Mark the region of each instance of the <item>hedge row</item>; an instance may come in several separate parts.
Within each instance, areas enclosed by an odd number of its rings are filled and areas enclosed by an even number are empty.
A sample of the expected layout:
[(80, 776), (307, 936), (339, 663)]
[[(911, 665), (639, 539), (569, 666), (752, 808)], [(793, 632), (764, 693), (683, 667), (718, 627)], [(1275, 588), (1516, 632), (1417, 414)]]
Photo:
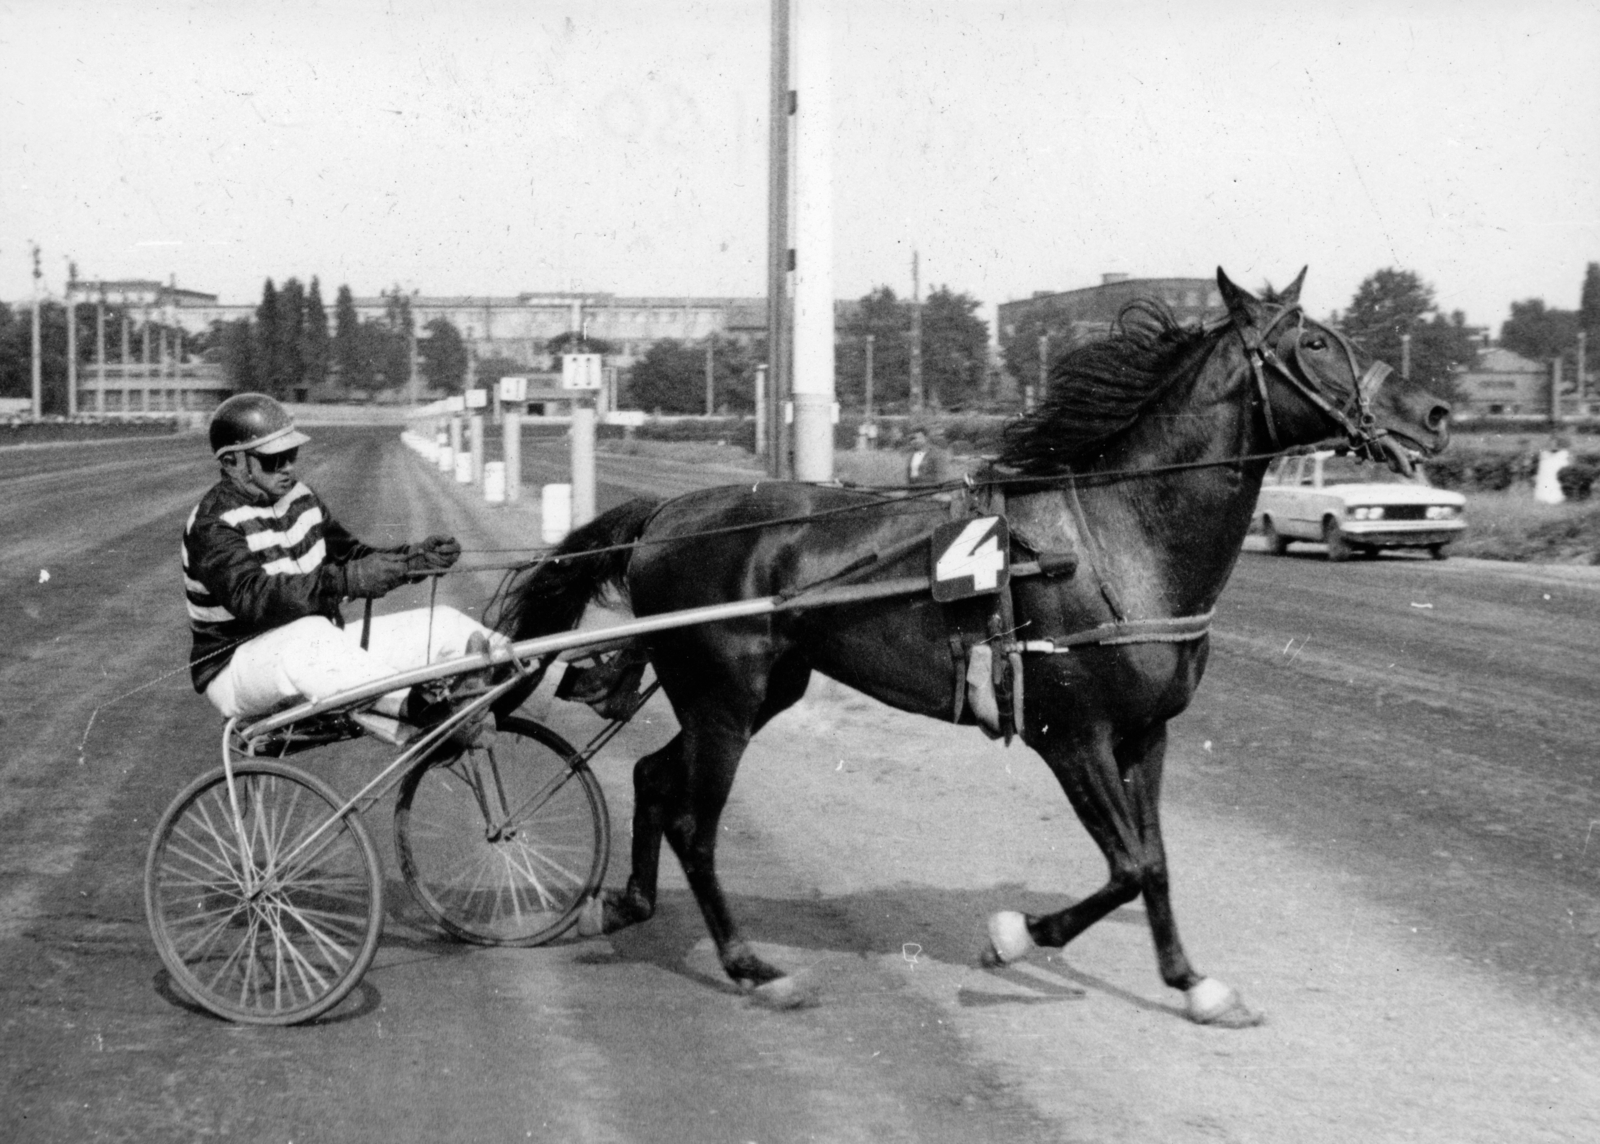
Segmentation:
[[(1442, 455), (1427, 462), (1429, 480), (1437, 486), (1467, 492), (1502, 491), (1534, 481), (1538, 466), (1538, 452), (1532, 451), (1509, 453), (1470, 449), (1455, 444)], [(1571, 462), (1557, 475), (1564, 494), (1569, 499), (1584, 500), (1590, 497), (1600, 476), (1600, 452), (1573, 452)]]

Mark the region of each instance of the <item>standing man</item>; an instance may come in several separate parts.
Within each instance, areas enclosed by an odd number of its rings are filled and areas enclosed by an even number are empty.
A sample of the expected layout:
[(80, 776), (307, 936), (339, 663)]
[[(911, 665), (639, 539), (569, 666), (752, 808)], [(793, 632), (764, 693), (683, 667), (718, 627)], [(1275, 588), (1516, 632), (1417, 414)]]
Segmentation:
[(949, 455), (935, 442), (931, 441), (929, 433), (925, 428), (918, 426), (912, 430), (907, 461), (906, 482), (907, 486), (925, 486), (942, 484), (949, 479)]
[[(182, 537), (182, 565), (193, 643), (190, 664), (194, 686), (226, 717), (259, 716), (303, 700), (315, 700), (441, 659), (482, 652), (505, 640), (453, 608), (416, 609), (373, 618), (366, 649), (359, 629), (345, 630), (339, 607), (345, 599), (377, 599), (402, 584), (452, 567), (462, 550), (454, 538), (433, 535), (419, 544), (377, 549), (358, 540), (334, 519), (322, 501), (294, 472), (300, 446), (308, 441), (279, 402), (261, 393), (233, 395), (216, 409), (210, 425), (210, 446), (221, 465), (221, 477), (188, 518)], [(382, 697), (376, 708), (409, 721), (426, 722), (442, 716), (440, 699), (415, 689)]]

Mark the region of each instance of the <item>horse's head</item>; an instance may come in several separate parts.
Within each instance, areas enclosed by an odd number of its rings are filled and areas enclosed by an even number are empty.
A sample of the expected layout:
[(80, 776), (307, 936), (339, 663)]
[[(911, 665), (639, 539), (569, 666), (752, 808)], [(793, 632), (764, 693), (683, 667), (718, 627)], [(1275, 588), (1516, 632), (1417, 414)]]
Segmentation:
[(1382, 386), (1392, 369), (1382, 362), (1372, 362), (1363, 372), (1353, 343), (1337, 330), (1308, 318), (1297, 301), (1306, 271), (1302, 270), (1287, 289), (1261, 300), (1231, 282), (1219, 266), (1216, 277), (1232, 325), (1242, 339), (1268, 436), (1274, 449), (1315, 443), (1342, 435), (1354, 451), (1373, 460), (1385, 462), (1399, 472), (1409, 474), (1416, 459), (1441, 452), (1448, 440), (1449, 405), (1429, 395)]

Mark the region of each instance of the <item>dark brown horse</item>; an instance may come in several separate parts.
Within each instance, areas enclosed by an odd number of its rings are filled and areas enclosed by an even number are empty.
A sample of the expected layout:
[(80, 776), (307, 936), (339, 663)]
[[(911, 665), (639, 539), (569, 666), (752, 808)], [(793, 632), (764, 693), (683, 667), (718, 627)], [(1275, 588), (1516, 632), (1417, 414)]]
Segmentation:
[[(1110, 866), (1107, 884), (1084, 899), (1041, 917), (1002, 912), (990, 919), (989, 964), (1013, 962), (1037, 946), (1060, 947), (1116, 908), (1143, 894), (1163, 981), (1186, 994), (1187, 1013), (1198, 1022), (1237, 1025), (1256, 1021), (1233, 989), (1194, 971), (1182, 948), (1172, 911), (1158, 809), (1168, 721), (1187, 707), (1208, 661), (1206, 624), (1236, 562), (1271, 454), (1335, 437), (1399, 469), (1444, 446), (1448, 407), (1376, 391), (1386, 366), (1359, 373), (1355, 351), (1342, 335), (1305, 317), (1297, 301), (1304, 270), (1287, 291), (1258, 300), (1217, 272), (1229, 318), (1208, 329), (1181, 328), (1156, 304), (1126, 310), (1117, 331), (1061, 358), (1039, 409), (1007, 427), (1004, 454), (976, 483), (1005, 486), (1016, 561), (1037, 558), (1057, 573), (1014, 579), (1008, 630), (982, 624), (992, 599), (942, 604), (924, 594), (681, 628), (649, 637), (648, 655), (680, 722), (678, 735), (636, 764), (632, 872), (624, 891), (607, 891), (591, 912), (589, 930), (609, 932), (648, 919), (655, 909), (662, 837), (679, 858), (729, 977), (771, 1004), (789, 1004), (797, 993), (791, 978), (753, 954), (730, 911), (714, 868), (718, 823), (747, 742), (766, 722), (802, 697), (812, 671), (819, 671), (895, 707), (944, 720), (972, 720), (952, 705), (964, 631), (1022, 665), (1021, 738), (1044, 758)], [(947, 503), (796, 483), (762, 482), (622, 505), (576, 531), (514, 585), (500, 626), (519, 639), (569, 629), (607, 588), (621, 588), (639, 616), (794, 591), (866, 566), (871, 581), (927, 572), (928, 550), (915, 542), (950, 517)], [(1074, 574), (1050, 554), (1071, 551), (1079, 560)]]

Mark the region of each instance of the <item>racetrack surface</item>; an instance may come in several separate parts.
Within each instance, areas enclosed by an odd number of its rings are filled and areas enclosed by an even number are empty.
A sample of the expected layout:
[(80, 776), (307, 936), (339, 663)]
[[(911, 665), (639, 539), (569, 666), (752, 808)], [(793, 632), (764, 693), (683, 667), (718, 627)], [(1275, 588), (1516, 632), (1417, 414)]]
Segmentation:
[[(1217, 615), (1211, 669), (1193, 708), (1173, 724), (1165, 807), (1177, 910), (1191, 956), (1269, 1014), (1265, 1027), (1232, 1033), (1191, 1026), (1158, 978), (1141, 907), (1128, 906), (1060, 952), (1002, 972), (977, 967), (984, 918), (999, 907), (1043, 912), (1098, 886), (1104, 866), (1036, 756), (960, 729), (899, 714), (823, 680), (752, 745), (726, 817), (720, 867), (749, 937), (817, 990), (817, 1006), (786, 1014), (754, 1009), (721, 977), (696, 910), (669, 856), (658, 918), (612, 937), (529, 950), (484, 950), (443, 941), (406, 897), (381, 809), (367, 820), (386, 857), (390, 914), (377, 962), (353, 997), (323, 1021), (297, 1029), (240, 1028), (199, 1013), (171, 991), (142, 919), (141, 871), (153, 821), (186, 780), (216, 763), (220, 720), (189, 687), (176, 536), (215, 468), (196, 439), (0, 454), (0, 731), (0, 1136), (21, 1141), (113, 1140), (1074, 1141), (1600, 1140), (1600, 814), (1593, 733), (1600, 722), (1600, 584), (1575, 573), (1396, 557), (1332, 566), (1315, 557), (1245, 554)], [(359, 536), (385, 544), (453, 530), (476, 566), (505, 561), (508, 547), (536, 544), (526, 512), (486, 510), (402, 448), (393, 431), (325, 430), (306, 448), (307, 476)], [(631, 761), (671, 734), (671, 709), (656, 701), (599, 758), (615, 834), (610, 882), (626, 878)], [(602, 507), (637, 489), (675, 491), (707, 476), (631, 457), (601, 489)], [(359, 744), (305, 763), (345, 790), (381, 756)], [(529, 710), (577, 742), (601, 726), (592, 713), (538, 695)], [(493, 570), (446, 578), (441, 597), (475, 612), (500, 576)]]

